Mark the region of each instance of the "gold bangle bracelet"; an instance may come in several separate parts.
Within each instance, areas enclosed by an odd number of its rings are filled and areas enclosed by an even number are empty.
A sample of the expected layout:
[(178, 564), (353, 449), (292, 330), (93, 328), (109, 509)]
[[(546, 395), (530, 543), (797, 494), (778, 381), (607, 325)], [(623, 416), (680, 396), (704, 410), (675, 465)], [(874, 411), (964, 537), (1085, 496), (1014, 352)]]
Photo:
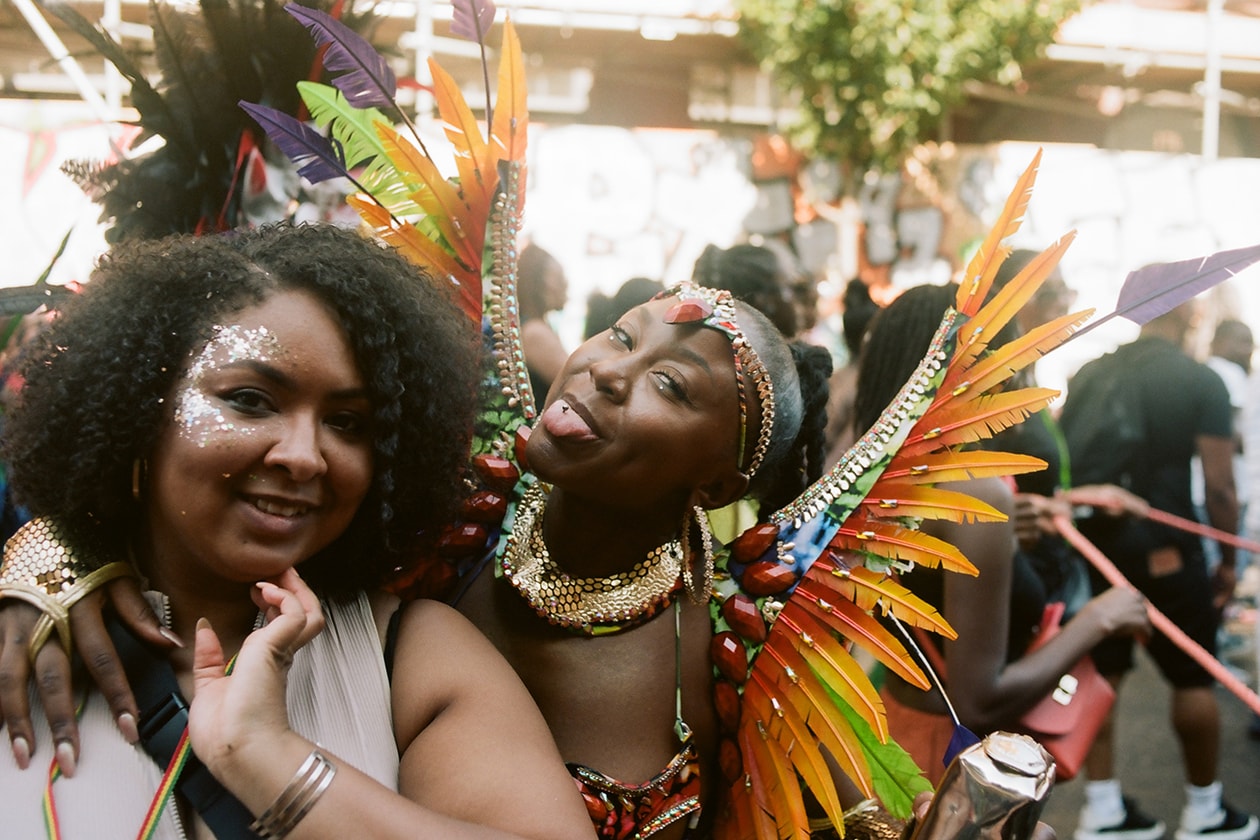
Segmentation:
[(13, 598), (32, 604), (42, 613), (32, 633), (28, 647), (28, 656), (32, 662), (55, 628), (61, 643), (68, 653), (72, 652), (69, 610), (75, 603), (113, 579), (135, 573), (129, 563), (121, 561), (103, 561), (97, 552), (82, 540), (72, 540), (67, 530), (50, 517), (39, 517), (23, 525), (5, 544), (3, 564), (0, 568), (0, 599)]

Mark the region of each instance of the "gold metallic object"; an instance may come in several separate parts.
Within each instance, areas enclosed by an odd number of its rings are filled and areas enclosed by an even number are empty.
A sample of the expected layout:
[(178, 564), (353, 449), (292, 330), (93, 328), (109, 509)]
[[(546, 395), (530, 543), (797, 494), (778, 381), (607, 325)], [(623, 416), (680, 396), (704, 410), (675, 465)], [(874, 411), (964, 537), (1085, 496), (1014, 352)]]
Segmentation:
[[(712, 593), (712, 587), (715, 569), (712, 534), (710, 529), (706, 512), (698, 506), (694, 506), (688, 518), (684, 520), (681, 542), (683, 551), (682, 574), (685, 589), (693, 603), (703, 606), (709, 603)], [(690, 529), (691, 515), (695, 518), (701, 537), (704, 562), (703, 575), (698, 587), (693, 578), (690, 538)]]
[(906, 821), (895, 817), (872, 800), (868, 799), (845, 811), (843, 818), (843, 832), (838, 832), (827, 817), (810, 818), (809, 823), (810, 837), (814, 840), (837, 840), (842, 837), (846, 840), (901, 840), (907, 825)]
[(551, 558), (541, 532), (542, 518), (547, 498), (543, 483), (537, 482), (527, 490), (516, 510), (512, 532), (507, 541), (501, 563), (504, 576), (526, 599), (534, 610), (552, 624), (593, 634), (599, 626), (619, 628), (645, 619), (667, 604), (678, 587), (682, 568), (682, 546), (676, 539), (652, 550), (645, 559), (623, 574), (594, 578), (569, 577)]
[(3, 564), (0, 568), (0, 599), (15, 598), (31, 604), (42, 612), (31, 636), (27, 654), (32, 662), (55, 628), (66, 652), (72, 652), (69, 610), (74, 604), (109, 581), (135, 572), (126, 561), (106, 561), (88, 546), (71, 544), (67, 530), (50, 517), (39, 517), (22, 526), (5, 544)]

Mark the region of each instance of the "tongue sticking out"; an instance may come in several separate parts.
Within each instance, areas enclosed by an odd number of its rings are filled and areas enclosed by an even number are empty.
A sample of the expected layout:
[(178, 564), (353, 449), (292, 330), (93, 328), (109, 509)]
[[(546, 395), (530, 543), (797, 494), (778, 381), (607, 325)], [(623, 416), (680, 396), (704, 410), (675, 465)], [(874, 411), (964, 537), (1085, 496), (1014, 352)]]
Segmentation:
[(541, 422), (546, 431), (554, 437), (570, 439), (592, 439), (596, 437), (585, 420), (562, 399), (558, 399), (549, 406), (541, 416)]

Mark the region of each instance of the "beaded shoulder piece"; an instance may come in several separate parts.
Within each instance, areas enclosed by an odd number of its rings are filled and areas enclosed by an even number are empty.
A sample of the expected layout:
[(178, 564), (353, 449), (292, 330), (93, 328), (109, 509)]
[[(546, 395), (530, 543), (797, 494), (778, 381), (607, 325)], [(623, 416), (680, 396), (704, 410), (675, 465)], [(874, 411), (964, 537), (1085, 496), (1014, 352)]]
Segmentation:
[(844, 815), (821, 749), (825, 747), (867, 796), (876, 796), (892, 813), (907, 814), (914, 794), (928, 787), (903, 752), (889, 742), (882, 701), (849, 649), (857, 644), (905, 680), (927, 689), (929, 684), (900, 641), (873, 617), (878, 611), (952, 638), (953, 632), (939, 612), (898, 583), (891, 573), (921, 564), (973, 575), (977, 572), (955, 547), (918, 531), (921, 520), (990, 521), (1004, 518), (1000, 512), (966, 495), (933, 487), (934, 483), (973, 477), (1008, 475), (1045, 468), (1042, 461), (1026, 456), (962, 448), (1017, 423), (1048, 404), (1057, 392), (1038, 388), (1003, 391), (1009, 377), (1067, 339), (1092, 313), (1065, 315), (990, 353), (987, 340), (1018, 311), (1051, 272), (1072, 239), (1071, 234), (1050, 247), (986, 304), (994, 275), (1009, 251), (1001, 241), (1017, 230), (1028, 202), (1040, 153), (1017, 183), (999, 220), (968, 267), (954, 307), (946, 315), (919, 366), (875, 424), (836, 465), (792, 503), (740, 536), (731, 546), (715, 585), (713, 659), (717, 678), (715, 692), (723, 735), (720, 755), (730, 794), (718, 821), (718, 838), (808, 836), (801, 781), (838, 826)]

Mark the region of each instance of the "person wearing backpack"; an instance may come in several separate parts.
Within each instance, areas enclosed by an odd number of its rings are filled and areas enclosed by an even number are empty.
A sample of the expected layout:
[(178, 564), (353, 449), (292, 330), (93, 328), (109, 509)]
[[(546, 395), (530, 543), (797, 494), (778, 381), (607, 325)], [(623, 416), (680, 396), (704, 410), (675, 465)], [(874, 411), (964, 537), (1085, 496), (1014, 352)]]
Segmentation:
[[(1182, 346), (1197, 314), (1197, 302), (1192, 300), (1145, 324), (1136, 340), (1084, 366), (1071, 381), (1060, 420), (1072, 462), (1074, 483), (1113, 483), (1126, 488), (1157, 509), (1193, 519), (1189, 464), (1196, 453), (1203, 461), (1209, 524), (1228, 533), (1236, 532), (1238, 510), (1231, 460), (1233, 446), (1230, 397), (1218, 374), (1187, 356)], [(1095, 515), (1080, 520), (1079, 527), (1157, 607), (1204, 648), (1214, 652), (1221, 607), (1231, 597), (1235, 582), (1234, 547), (1221, 544), (1221, 563), (1209, 577), (1200, 538), (1142, 518)], [(1260, 826), (1255, 816), (1239, 812), (1222, 801), (1222, 786), (1217, 776), (1220, 723), (1212, 676), (1159, 632), (1155, 632), (1146, 648), (1172, 689), (1172, 727), (1180, 743), (1187, 798), (1175, 840), (1251, 840)], [(1088, 780), (1075, 840), (1156, 840), (1165, 834), (1165, 824), (1141, 813), (1113, 775), (1114, 730), (1109, 721), (1095, 742), (1086, 764)], [(1098, 669), (1118, 687), (1133, 663), (1131, 639), (1111, 638), (1093, 651)]]

